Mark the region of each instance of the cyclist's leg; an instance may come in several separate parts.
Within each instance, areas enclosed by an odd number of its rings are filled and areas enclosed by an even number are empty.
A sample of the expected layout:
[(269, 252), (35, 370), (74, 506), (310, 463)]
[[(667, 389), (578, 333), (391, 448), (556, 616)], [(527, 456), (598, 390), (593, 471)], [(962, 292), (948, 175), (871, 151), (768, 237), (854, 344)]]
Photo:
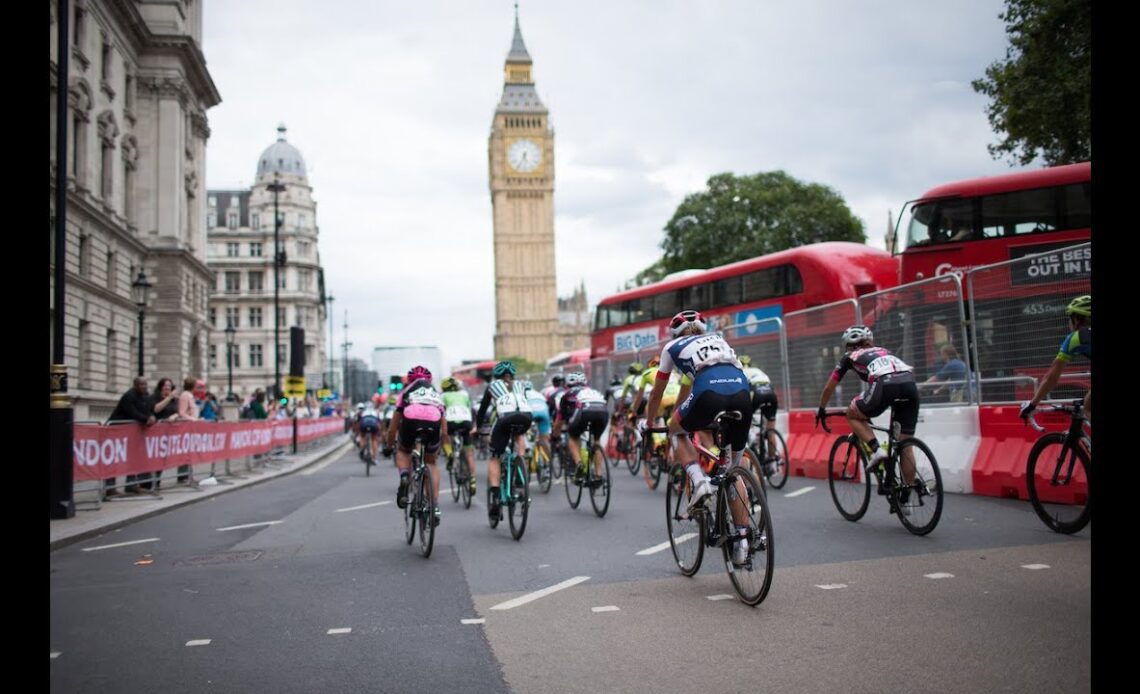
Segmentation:
[[(597, 442), (597, 450), (601, 449), (600, 441), (608, 423), (608, 418), (602, 410), (591, 414), (587, 424), (588, 428), (592, 437), (593, 441)], [(594, 472), (599, 477), (603, 477), (603, 472), (602, 467), (606, 464), (602, 455), (595, 455), (593, 461)]]
[[(915, 433), (919, 410), (919, 397), (916, 385), (911, 383), (908, 384), (900, 384), (896, 387), (907, 401), (893, 406), (895, 421), (899, 422), (900, 426), (899, 441), (905, 440), (913, 437)], [(913, 446), (906, 446), (902, 451), (900, 458), (900, 466), (903, 477), (903, 482), (908, 485), (913, 483), (916, 475), (916, 465)]]
[(879, 443), (870, 425), (871, 418), (877, 416), (887, 409), (889, 401), (883, 402), (881, 382), (877, 380), (867, 391), (856, 396), (850, 403), (846, 412), (847, 421), (861, 443), (865, 454), (868, 458), (879, 449)]

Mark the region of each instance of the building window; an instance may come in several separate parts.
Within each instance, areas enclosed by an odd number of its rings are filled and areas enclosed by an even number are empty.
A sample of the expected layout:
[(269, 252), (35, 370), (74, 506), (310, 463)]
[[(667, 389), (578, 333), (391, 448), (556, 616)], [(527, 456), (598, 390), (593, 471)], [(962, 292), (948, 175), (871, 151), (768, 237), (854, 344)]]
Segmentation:
[(209, 368), (212, 370), (217, 368), (217, 357), (218, 345), (210, 344), (208, 350), (208, 358)]
[(287, 272), (281, 271), (276, 274), (278, 279), (277, 284), (278, 289), (286, 289), (286, 280)]
[(302, 229), (306, 228), (307, 216), (302, 213), (297, 214), (297, 226)]
[(277, 359), (279, 365), (284, 365), (287, 360), (287, 345), (283, 343), (279, 345), (279, 349)]
[(208, 197), (208, 206), (211, 208), (216, 208), (217, 202), (216, 196), (212, 195)]
[(207, 228), (216, 228), (216, 217), (215, 212), (211, 210), (207, 216)]
[(251, 242), (250, 245), (250, 257), (262, 257), (262, 244), (259, 242)]
[(217, 326), (217, 312), (216, 308), (209, 308), (208, 313), (208, 322), (211, 327), (216, 328)]
[(81, 50), (84, 42), (86, 30), (86, 11), (82, 8), (76, 6), (75, 13), (73, 39), (73, 45), (77, 48)]
[(231, 242), (226, 244), (226, 253), (227, 257), (239, 257), (240, 247), (239, 243), (235, 243)]
[(90, 239), (90, 235), (85, 233), (81, 233), (79, 239), (79, 276), (87, 277), (90, 271), (90, 256), (92, 243)]
[(238, 213), (236, 210), (232, 210), (227, 213), (227, 224), (228, 228), (232, 229), (236, 229), (238, 226)]
[(100, 169), (100, 196), (110, 203), (113, 193), (114, 144), (107, 139), (103, 139), (100, 143), (101, 156)]
[(119, 352), (117, 342), (117, 333), (113, 330), (107, 330), (106, 335), (106, 354), (107, 362), (106, 383), (105, 390), (117, 391), (119, 384), (119, 368), (118, 364)]
[(225, 272), (225, 294), (236, 294), (240, 293), (240, 281), (241, 273), (237, 272)]
[(105, 36), (103, 39), (101, 57), (101, 79), (108, 84), (111, 80), (111, 66), (113, 54), (112, 46)]
[(239, 344), (235, 344), (233, 348), (231, 353), (232, 363), (232, 368), (237, 370), (240, 366), (240, 357), (241, 349)]
[(278, 307), (277, 314), (277, 318), (278, 324), (283, 325), (287, 325), (286, 318), (286, 307)]
[(249, 347), (249, 359), (251, 367), (261, 367), (264, 365), (263, 352), (263, 345), (259, 344), (251, 344)]
[(253, 307), (249, 309), (249, 326), (253, 328), (258, 328), (262, 327), (262, 308), (258, 307)]
[(251, 217), (251, 222), (253, 230), (260, 230), (260, 215), (257, 213), (253, 213)]
[(302, 291), (307, 291), (310, 289), (312, 276), (310, 270), (301, 270), (299, 273), (298, 288)]
[(112, 292), (116, 292), (117, 286), (116, 261), (114, 252), (109, 248), (106, 255), (106, 288)]
[(298, 241), (298, 252), (299, 256), (304, 257), (308, 257), (309, 255), (310, 244), (306, 241)]
[(226, 327), (232, 327), (236, 328), (240, 327), (239, 310), (237, 307), (226, 307)]
[(89, 321), (79, 320), (78, 345), (78, 365), (77, 363), (78, 387), (81, 389), (91, 388), (90, 379), (91, 358), (90, 349), (90, 325)]
[(249, 293), (254, 294), (260, 294), (263, 289), (263, 273), (259, 271), (254, 272), (252, 270), (249, 274)]

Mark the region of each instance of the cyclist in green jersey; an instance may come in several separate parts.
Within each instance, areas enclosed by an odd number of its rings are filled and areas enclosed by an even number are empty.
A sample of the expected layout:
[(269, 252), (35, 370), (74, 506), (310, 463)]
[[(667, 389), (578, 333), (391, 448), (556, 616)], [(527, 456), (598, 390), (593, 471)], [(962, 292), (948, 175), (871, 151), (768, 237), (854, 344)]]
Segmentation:
[[(1066, 309), (1070, 332), (1063, 340), (1059, 351), (1043, 380), (1039, 385), (1032, 399), (1023, 403), (1020, 409), (1019, 416), (1025, 419), (1049, 393), (1057, 383), (1067, 363), (1076, 355), (1082, 355), (1091, 361), (1091, 295), (1083, 295), (1072, 300)], [(1083, 409), (1085, 415), (1091, 423), (1091, 387), (1084, 397)]]
[[(476, 470), (472, 437), (476, 431), (471, 420), (472, 407), (468, 392), (452, 377), (447, 377), (441, 382), (442, 395), (448, 431), (461, 436), (462, 440), (462, 450), (468, 466), (469, 476), (468, 485), (473, 498), (477, 491)], [(450, 446), (450, 442), (445, 442), (445, 447)], [(448, 466), (450, 470), (451, 463), (449, 459)]]

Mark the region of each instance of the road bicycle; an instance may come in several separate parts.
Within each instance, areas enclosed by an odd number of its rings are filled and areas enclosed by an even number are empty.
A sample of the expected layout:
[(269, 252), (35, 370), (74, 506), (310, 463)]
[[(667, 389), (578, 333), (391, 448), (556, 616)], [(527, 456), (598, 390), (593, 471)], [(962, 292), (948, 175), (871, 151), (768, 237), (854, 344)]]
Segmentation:
[(667, 441), (655, 441), (655, 436), (643, 428), (643, 434), (637, 448), (637, 456), (641, 464), (643, 464), (647, 473), (647, 484), (651, 490), (657, 490), (661, 477), (669, 472), (667, 458), (668, 445)]
[[(568, 449), (563, 451), (563, 480), (567, 499), (571, 508), (576, 510), (580, 503), (583, 486), (588, 489), (593, 509), (598, 517), (605, 517), (610, 503), (611, 489), (610, 463), (602, 444), (592, 433), (588, 433), (580, 445), (580, 451), (584, 460), (590, 462), (583, 467), (576, 465)], [(595, 472), (595, 463), (600, 463), (601, 473)]]
[[(526, 463), (515, 451), (517, 437), (525, 432), (530, 425), (516, 424), (508, 426), (508, 444), (500, 460), (499, 512), (493, 517), (489, 517), (490, 526), (495, 529), (502, 519), (503, 509), (506, 509), (512, 536), (516, 541), (520, 540), (525, 530), (530, 506), (529, 481)], [(487, 498), (488, 508), (492, 508), (494, 504), (491, 488), (488, 483)]]
[(461, 498), (465, 508), (470, 508), (472, 497), (469, 485), (471, 477), (466, 456), (463, 447), (463, 437), (458, 434), (450, 434), (450, 453), (447, 458), (447, 467), (449, 475), (449, 480), (453, 501), (459, 502)]
[[(749, 447), (759, 463), (761, 481), (778, 490), (785, 486), (788, 476), (790, 461), (785, 440), (781, 433), (775, 429), (768, 430), (764, 426), (764, 420), (761, 416), (759, 430)], [(775, 437), (776, 442), (773, 450), (768, 450), (768, 442), (769, 436)]]
[(526, 457), (526, 464), (529, 471), (534, 477), (543, 493), (549, 493), (554, 477), (554, 465), (546, 451), (536, 437), (531, 446)]
[[(887, 432), (887, 457), (873, 468), (868, 470), (868, 456), (864, 453), (862, 444), (854, 433), (838, 436), (832, 445), (828, 462), (828, 479), (831, 495), (840, 514), (847, 520), (854, 522), (862, 518), (868, 509), (873, 478), (878, 494), (887, 497), (889, 513), (895, 514), (906, 529), (916, 535), (927, 535), (938, 525), (943, 505), (943, 490), (941, 474), (936, 459), (926, 444), (918, 438), (899, 439), (901, 424), (895, 421), (895, 413), (892, 407), (889, 427), (870, 425), (872, 430)], [(909, 449), (913, 452), (915, 463), (915, 476), (912, 482), (906, 483), (900, 467), (903, 452)], [(832, 432), (826, 423), (828, 417), (845, 416), (845, 411), (826, 412), (821, 422), (826, 432)]]
[(1048, 431), (1037, 423), (1032, 412), (1025, 422), (1043, 435), (1037, 439), (1029, 454), (1026, 470), (1026, 482), (1029, 499), (1036, 514), (1047, 526), (1058, 533), (1071, 534), (1082, 530), (1091, 520), (1090, 480), (1091, 474), (1091, 438), (1085, 430), (1087, 421), (1083, 412), (1083, 400), (1077, 399), (1071, 405), (1049, 404), (1042, 407), (1070, 415), (1066, 432)]
[(432, 484), (432, 476), (423, 459), (423, 437), (434, 430), (423, 428), (417, 428), (411, 456), (411, 470), (408, 489), (408, 498), (404, 509), (406, 537), (406, 542), (410, 545), (416, 537), (417, 525), (421, 551), (425, 558), (430, 557), (434, 542), (435, 528), (437, 524), (434, 513), (435, 502)]
[[(774, 553), (772, 523), (765, 493), (755, 475), (743, 465), (730, 466), (727, 430), (730, 423), (744, 418), (739, 410), (720, 411), (705, 430), (712, 432), (719, 451), (715, 454), (696, 441), (695, 446), (715, 493), (690, 513), (689, 507), (693, 490), (692, 482), (682, 463), (676, 463), (670, 468), (665, 498), (667, 531), (673, 556), (682, 574), (691, 577), (699, 570), (706, 547), (722, 549), (725, 568), (736, 593), (745, 604), (755, 606), (764, 600), (770, 589), (774, 571)], [(748, 542), (742, 562), (734, 561), (735, 549), (743, 542)], [(648, 433), (667, 433), (668, 427), (646, 428)], [(736, 525), (746, 525), (747, 529), (741, 533)]]

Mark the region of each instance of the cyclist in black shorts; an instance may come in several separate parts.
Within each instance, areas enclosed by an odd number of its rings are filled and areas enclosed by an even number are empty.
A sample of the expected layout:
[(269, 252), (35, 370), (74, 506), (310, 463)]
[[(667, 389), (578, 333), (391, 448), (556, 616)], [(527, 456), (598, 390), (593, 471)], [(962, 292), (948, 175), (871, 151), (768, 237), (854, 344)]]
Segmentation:
[[(840, 381), (849, 369), (853, 369), (860, 379), (867, 383), (867, 389), (851, 401), (846, 413), (847, 420), (869, 456), (869, 467), (874, 467), (886, 458), (887, 452), (880, 447), (869, 421), (889, 409), (894, 408), (895, 420), (901, 424), (899, 441), (910, 438), (915, 434), (920, 402), (912, 368), (885, 348), (873, 346), (873, 332), (865, 326), (855, 324), (843, 332), (842, 340), (846, 353), (836, 366), (822, 392), (816, 418), (817, 427), (824, 418), (827, 404)], [(901, 466), (904, 482), (911, 485), (915, 476), (915, 463), (911, 446), (902, 450)]]

